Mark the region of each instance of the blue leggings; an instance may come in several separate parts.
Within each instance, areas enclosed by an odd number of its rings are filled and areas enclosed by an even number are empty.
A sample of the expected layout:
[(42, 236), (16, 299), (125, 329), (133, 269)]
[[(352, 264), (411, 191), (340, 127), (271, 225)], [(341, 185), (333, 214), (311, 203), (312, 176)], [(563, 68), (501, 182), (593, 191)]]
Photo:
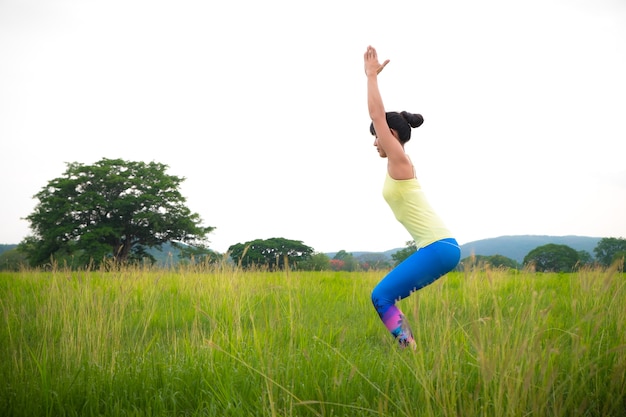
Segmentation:
[(452, 238), (447, 238), (435, 242), (420, 249), (406, 259), (386, 275), (377, 285), (372, 292), (372, 301), (376, 310), (384, 324), (401, 345), (407, 345), (413, 343), (413, 337), (409, 327), (405, 323), (403, 313), (395, 306), (396, 302), (407, 297), (412, 293), (430, 284), (456, 267), (460, 259), (460, 248), (456, 240)]

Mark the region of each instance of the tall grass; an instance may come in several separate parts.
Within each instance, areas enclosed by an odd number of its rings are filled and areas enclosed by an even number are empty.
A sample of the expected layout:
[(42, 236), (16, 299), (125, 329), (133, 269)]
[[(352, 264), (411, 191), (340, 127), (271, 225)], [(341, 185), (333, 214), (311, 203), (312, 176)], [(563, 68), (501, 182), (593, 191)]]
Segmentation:
[(419, 347), (416, 352), (398, 349), (377, 316), (369, 300), (370, 291), (384, 272), (346, 273), (324, 272), (244, 272), (226, 267), (208, 270), (190, 268), (175, 270), (127, 269), (113, 272), (33, 271), (0, 274), (0, 416), (491, 416), (626, 416), (626, 276), (614, 270), (586, 270), (571, 274), (536, 274), (528, 272), (478, 271), (451, 274), (399, 303), (410, 321)]

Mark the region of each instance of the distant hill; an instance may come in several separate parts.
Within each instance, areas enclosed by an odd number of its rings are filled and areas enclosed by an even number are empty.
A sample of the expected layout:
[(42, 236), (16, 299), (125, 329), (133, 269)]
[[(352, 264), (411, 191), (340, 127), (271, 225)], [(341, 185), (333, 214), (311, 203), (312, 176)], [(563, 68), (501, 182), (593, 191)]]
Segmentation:
[[(518, 236), (504, 236), (474, 241), (461, 245), (461, 258), (465, 258), (473, 254), (486, 256), (501, 255), (513, 259), (520, 263), (529, 252), (537, 247), (552, 243), (566, 245), (578, 251), (586, 251), (594, 257), (593, 251), (602, 237), (570, 236), (517, 235)], [(177, 261), (179, 250), (166, 243), (161, 250), (152, 249), (148, 251), (156, 258), (159, 265)], [(370, 252), (366, 251), (350, 252), (356, 259), (374, 259), (379, 258), (391, 260), (391, 255), (404, 248), (396, 248), (381, 252)], [(0, 253), (15, 248), (15, 244), (7, 245), (0, 245)], [(337, 252), (324, 253), (332, 259)]]
[[(486, 256), (497, 255), (501, 255), (517, 261), (522, 264), (524, 258), (529, 252), (537, 247), (549, 244), (561, 244), (566, 245), (578, 251), (583, 250), (594, 256), (593, 250), (602, 238), (597, 237), (571, 236), (516, 235), (518, 236), (504, 236), (480, 240), (471, 242), (461, 245), (461, 258), (465, 258), (473, 254)], [(391, 255), (404, 248), (396, 248), (381, 253), (390, 260)], [(357, 258), (367, 255), (372, 255), (377, 252), (350, 252)], [(335, 256), (336, 252), (326, 253), (331, 259)]]
[[(157, 265), (168, 265), (179, 261), (178, 255), (180, 254), (180, 249), (173, 247), (171, 243), (164, 243), (161, 249), (151, 248), (146, 251), (149, 253), (155, 258)], [(14, 249), (19, 245), (15, 244), (0, 244), (0, 254), (10, 250)]]
[(0, 244), (0, 254), (6, 251), (11, 250), (17, 247), (17, 244)]
[(602, 238), (596, 237), (572, 236), (553, 236), (531, 235), (522, 235), (520, 236), (504, 236), (486, 239), (470, 242), (461, 246), (461, 258), (467, 257), (473, 254), (486, 256), (495, 255), (501, 255), (515, 260), (521, 263), (526, 255), (532, 250), (540, 246), (551, 244), (555, 244), (566, 245), (577, 251), (587, 251), (593, 258), (594, 254), (593, 250)]
[[(358, 259), (372, 257), (378, 257), (380, 256), (387, 260), (391, 260), (391, 256), (403, 248), (397, 248), (389, 250), (383, 252), (361, 251), (352, 252), (348, 252)], [(328, 256), (331, 260), (338, 252), (329, 252), (324, 254)]]

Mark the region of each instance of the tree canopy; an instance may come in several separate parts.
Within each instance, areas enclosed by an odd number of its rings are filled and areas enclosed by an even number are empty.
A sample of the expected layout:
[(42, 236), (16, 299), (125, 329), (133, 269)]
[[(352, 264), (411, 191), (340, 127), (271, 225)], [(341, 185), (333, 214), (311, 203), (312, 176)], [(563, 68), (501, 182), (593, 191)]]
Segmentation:
[(579, 261), (579, 255), (577, 251), (567, 245), (551, 244), (547, 244), (536, 248), (529, 252), (524, 259), (524, 265), (533, 265), (537, 271), (554, 272), (571, 272)]
[(339, 250), (341, 251), (337, 252), (331, 261), (331, 267), (333, 270), (356, 271), (359, 267), (359, 263), (352, 253), (349, 253), (344, 250)]
[(414, 240), (406, 241), (406, 247), (402, 249), (398, 250), (398, 251), (391, 255), (391, 259), (395, 261), (395, 266), (399, 265), (402, 262), (410, 256), (417, 251), (416, 244)]
[(322, 271), (327, 270), (331, 268), (330, 259), (327, 255), (323, 253), (319, 253), (315, 252), (307, 259), (298, 261), (297, 267), (299, 270), (318, 271)]
[(626, 239), (620, 238), (602, 238), (594, 249), (594, 253), (598, 263), (604, 266), (609, 266), (620, 259), (626, 267), (626, 263), (623, 258), (626, 258)]
[(289, 267), (298, 267), (299, 262), (311, 260), (310, 259), (315, 250), (299, 241), (291, 240), (283, 238), (273, 238), (264, 240), (260, 239), (244, 243), (240, 243), (230, 246), (228, 250), (233, 261), (245, 268), (254, 267), (266, 267), (271, 270), (284, 269), (286, 261)]
[(518, 269), (520, 265), (515, 260), (502, 255), (497, 254), (495, 255), (472, 255), (461, 260), (457, 269), (462, 270), (466, 270), (469, 268), (483, 268), (487, 266), (491, 268)]
[(39, 265), (49, 262), (51, 258), (68, 261), (75, 266), (84, 265), (90, 262), (99, 263), (105, 258), (120, 262), (147, 257), (146, 248), (157, 247), (166, 242), (181, 242), (202, 247), (207, 244), (206, 237), (215, 228), (201, 226), (200, 216), (190, 211), (185, 204), (186, 200), (179, 191), (179, 187), (184, 178), (166, 174), (167, 165), (154, 162), (147, 163), (105, 158), (90, 166), (75, 162), (67, 164), (67, 169), (61, 177), (53, 179), (34, 196), (40, 201), (28, 218), (33, 234), (20, 243), (20, 250), (27, 254), (30, 265)]
[(9, 250), (3, 251), (0, 254), (0, 271), (7, 270), (17, 271), (22, 267), (28, 263), (23, 253), (19, 252), (17, 248), (14, 248)]

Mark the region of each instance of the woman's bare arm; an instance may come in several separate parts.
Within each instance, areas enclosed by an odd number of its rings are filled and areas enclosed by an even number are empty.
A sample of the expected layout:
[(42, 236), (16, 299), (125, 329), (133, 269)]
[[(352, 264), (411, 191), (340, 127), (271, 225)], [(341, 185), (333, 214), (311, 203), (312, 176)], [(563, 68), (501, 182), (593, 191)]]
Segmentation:
[(399, 179), (408, 179), (414, 177), (413, 168), (409, 159), (405, 153), (402, 145), (399, 141), (392, 133), (387, 123), (386, 117), (386, 113), (381, 95), (379, 89), (377, 76), (389, 62), (387, 59), (381, 66), (378, 59), (376, 50), (370, 45), (364, 55), (365, 67), (365, 71), (367, 78), (367, 88), (368, 108), (370, 117), (374, 126), (379, 145), (384, 151), (388, 159), (388, 171), (392, 178)]

